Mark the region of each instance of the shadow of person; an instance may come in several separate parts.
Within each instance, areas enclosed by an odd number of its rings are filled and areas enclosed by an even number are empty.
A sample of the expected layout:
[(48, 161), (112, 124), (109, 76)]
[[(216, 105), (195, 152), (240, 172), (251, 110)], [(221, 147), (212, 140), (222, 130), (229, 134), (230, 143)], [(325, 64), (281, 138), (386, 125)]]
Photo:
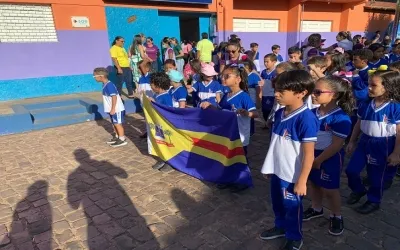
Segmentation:
[(13, 221), (11, 225), (9, 236), (12, 245), (18, 249), (34, 249), (34, 247), (41, 249), (52, 249), (53, 243), (51, 239), (52, 235), (52, 212), (51, 207), (48, 201), (48, 181), (40, 180), (29, 186), (26, 197), (19, 202), (16, 207), (13, 216)]
[(144, 245), (146, 249), (159, 249), (158, 243), (155, 239), (153, 234), (147, 226), (145, 219), (139, 214), (135, 206), (127, 193), (118, 181), (117, 177), (125, 179), (129, 176), (125, 170), (106, 161), (99, 161), (92, 159), (86, 150), (82, 149), (76, 149), (74, 153), (76, 160), (81, 164), (69, 175), (67, 185), (67, 195), (69, 204), (73, 209), (77, 209), (81, 206), (85, 214), (87, 221), (87, 226), (86, 231), (81, 231), (81, 237), (86, 243), (88, 249), (93, 250), (101, 249), (102, 250), (118, 248), (119, 249), (132, 249)]

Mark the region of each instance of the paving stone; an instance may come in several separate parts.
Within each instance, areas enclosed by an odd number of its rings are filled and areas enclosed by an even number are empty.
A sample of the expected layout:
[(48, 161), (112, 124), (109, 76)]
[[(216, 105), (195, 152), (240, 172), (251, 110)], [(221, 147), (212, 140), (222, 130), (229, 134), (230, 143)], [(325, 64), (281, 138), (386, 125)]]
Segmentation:
[(172, 228), (167, 225), (163, 223), (156, 223), (148, 226), (148, 227), (155, 237), (160, 237), (158, 236), (164, 235), (168, 233), (172, 232)]
[(119, 226), (116, 222), (109, 222), (109, 223), (97, 225), (98, 230), (112, 237), (114, 237), (121, 234), (125, 232), (125, 230)]
[(28, 225), (29, 231), (31, 234), (32, 235), (37, 235), (45, 232), (49, 230), (51, 230), (52, 225), (50, 220), (46, 218), (47, 219), (42, 219), (38, 221), (32, 223)]
[(34, 242), (37, 243), (49, 241), (52, 239), (52, 231), (46, 231), (48, 232), (44, 232), (40, 234), (34, 236)]
[(68, 222), (66, 221), (60, 221), (53, 224), (53, 231), (57, 233), (60, 233), (70, 228), (70, 226)]
[(41, 199), (33, 202), (34, 207), (39, 207), (43, 205), (48, 204), (48, 203), (47, 199)]
[(110, 245), (110, 243), (109, 243), (104, 235), (99, 235), (99, 236), (92, 238), (88, 240), (87, 239), (87, 243), (88, 249), (93, 250), (102, 250), (107, 249)]
[(138, 242), (135, 240), (130, 236), (126, 234), (121, 235), (114, 238), (115, 243), (118, 248), (118, 249), (125, 250), (130, 250), (134, 248), (138, 245)]
[(150, 240), (154, 238), (153, 234), (152, 233), (148, 227), (143, 225), (138, 225), (128, 230), (128, 232), (132, 237), (138, 241), (143, 242), (149, 241)]
[(104, 212), (96, 205), (93, 205), (85, 209), (85, 213), (90, 217), (93, 217), (102, 213)]
[(66, 247), (63, 249), (68, 250), (82, 250), (84, 249), (81, 243), (76, 241), (73, 241), (66, 243), (64, 247)]
[(5, 225), (1, 224), (0, 225), (0, 235), (5, 234), (8, 232), (8, 231)]
[(107, 223), (111, 221), (111, 217), (106, 213), (102, 213), (102, 214), (95, 216), (92, 218), (93, 222), (97, 225), (103, 224)]
[(116, 207), (113, 207), (107, 210), (107, 213), (113, 217), (113, 218), (118, 219), (125, 217), (129, 214), (125, 209), (119, 206), (114, 206)]
[(73, 234), (71, 231), (72, 230), (67, 229), (69, 230), (66, 230), (60, 234), (56, 234), (55, 237), (57, 241), (60, 245), (64, 245), (67, 242), (73, 240), (74, 235)]
[(4, 234), (0, 235), (0, 247), (8, 245), (11, 241), (7, 234)]
[(103, 198), (103, 199), (96, 201), (95, 204), (101, 208), (101, 209), (106, 210), (112, 207), (117, 205), (114, 201), (108, 198)]
[[(18, 249), (29, 250), (35, 250), (32, 242), (24, 242), (22, 243), (16, 244), (16, 246)], [(38, 249), (42, 250), (41, 248)]]
[(104, 178), (110, 177), (108, 175), (102, 172), (93, 172), (91, 173), (90, 173), (95, 179), (100, 180)]
[(58, 244), (52, 239), (50, 241), (42, 242), (37, 245), (38, 249), (41, 250), (53, 250), (59, 248)]

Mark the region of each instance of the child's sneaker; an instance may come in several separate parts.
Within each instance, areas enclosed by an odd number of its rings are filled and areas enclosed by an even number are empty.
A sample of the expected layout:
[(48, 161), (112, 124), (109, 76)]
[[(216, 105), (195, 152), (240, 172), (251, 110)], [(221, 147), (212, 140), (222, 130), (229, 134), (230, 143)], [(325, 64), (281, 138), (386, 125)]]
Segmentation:
[(319, 212), (315, 210), (311, 207), (309, 208), (305, 211), (303, 213), (303, 221), (311, 221), (309, 220), (316, 218), (321, 217), (325, 214), (324, 213), (322, 208), (320, 212)]
[(105, 143), (109, 144), (113, 144), (117, 141), (118, 137), (114, 135), (113, 138), (112, 138), (108, 141)]
[(285, 231), (286, 230), (275, 227), (273, 228), (272, 228), (263, 232), (260, 234), (260, 238), (263, 240), (270, 240), (282, 237), (286, 236), (285, 235)]
[(343, 217), (339, 218), (335, 216), (331, 217), (330, 216), (330, 221), (329, 232), (331, 235), (338, 236), (342, 234), (344, 230), (344, 228)]
[(303, 244), (303, 241), (302, 240), (298, 241), (291, 240), (287, 239), (285, 243), (281, 249), (282, 250), (300, 250)]
[(113, 144), (110, 144), (110, 146), (114, 148), (116, 147), (120, 147), (126, 145), (127, 145), (127, 141), (125, 140), (122, 141), (122, 140), (118, 138)]

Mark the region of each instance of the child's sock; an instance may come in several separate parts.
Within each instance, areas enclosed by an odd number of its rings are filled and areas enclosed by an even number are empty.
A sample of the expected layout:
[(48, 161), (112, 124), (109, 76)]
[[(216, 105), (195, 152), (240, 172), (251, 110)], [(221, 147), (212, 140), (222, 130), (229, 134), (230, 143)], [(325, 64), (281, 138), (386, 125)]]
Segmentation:
[(339, 219), (342, 219), (342, 216), (339, 216), (333, 215), (331, 213), (330, 218), (331, 218), (335, 217)]
[(119, 138), (121, 141), (125, 141), (125, 136), (119, 136)]
[(314, 208), (313, 206), (314, 211), (319, 212), (323, 211), (322, 210), (322, 208)]

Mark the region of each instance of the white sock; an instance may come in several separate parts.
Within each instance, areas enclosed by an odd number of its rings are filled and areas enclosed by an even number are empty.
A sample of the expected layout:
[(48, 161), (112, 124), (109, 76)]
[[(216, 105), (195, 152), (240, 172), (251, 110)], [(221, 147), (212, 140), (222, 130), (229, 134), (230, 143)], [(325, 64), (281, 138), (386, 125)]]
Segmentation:
[(119, 139), (123, 141), (125, 141), (125, 136), (119, 136)]
[(315, 210), (313, 211), (320, 212), (322, 211), (322, 208), (312, 208)]

